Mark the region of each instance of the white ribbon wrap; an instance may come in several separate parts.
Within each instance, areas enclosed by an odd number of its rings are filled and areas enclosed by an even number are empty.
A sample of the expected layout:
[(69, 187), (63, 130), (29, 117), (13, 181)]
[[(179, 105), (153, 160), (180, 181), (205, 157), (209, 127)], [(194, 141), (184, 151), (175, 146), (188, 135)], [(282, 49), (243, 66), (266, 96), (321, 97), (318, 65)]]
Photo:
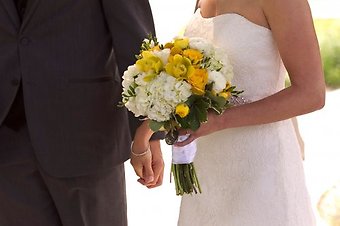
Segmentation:
[[(180, 147), (172, 145), (172, 163), (175, 164), (188, 164), (193, 162), (197, 149), (196, 140), (194, 140), (194, 141), (187, 145), (186, 146)], [(188, 135), (182, 135), (178, 137), (178, 141), (181, 142), (185, 140), (190, 136)]]

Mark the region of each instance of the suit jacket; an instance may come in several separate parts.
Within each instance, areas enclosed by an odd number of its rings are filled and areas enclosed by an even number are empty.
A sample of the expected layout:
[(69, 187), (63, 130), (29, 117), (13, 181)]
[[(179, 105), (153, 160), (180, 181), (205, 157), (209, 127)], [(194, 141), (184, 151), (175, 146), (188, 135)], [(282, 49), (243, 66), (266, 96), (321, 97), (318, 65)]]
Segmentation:
[[(2, 123), (11, 106), (21, 80), (23, 89), (26, 117), (31, 140), (37, 159), (44, 170), (51, 175), (59, 177), (66, 177), (84, 175), (107, 169), (123, 162), (129, 157), (130, 144), (131, 138), (128, 121), (127, 109), (116, 107), (121, 98), (121, 76), (124, 70), (135, 61), (134, 55), (138, 53), (141, 42), (149, 33), (154, 33), (153, 20), (148, 0), (31, 0), (27, 6), (24, 18), (21, 23), (13, 0), (0, 0), (0, 124)], [(133, 129), (140, 123), (136, 120), (132, 120), (130, 125)]]

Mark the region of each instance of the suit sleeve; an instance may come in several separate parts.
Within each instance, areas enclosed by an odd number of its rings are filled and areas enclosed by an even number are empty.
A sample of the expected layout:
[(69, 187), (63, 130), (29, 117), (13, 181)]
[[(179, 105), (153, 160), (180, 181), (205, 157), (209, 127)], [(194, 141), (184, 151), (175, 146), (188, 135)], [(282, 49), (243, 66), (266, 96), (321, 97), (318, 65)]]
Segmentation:
[[(155, 35), (155, 29), (151, 9), (148, 0), (102, 0), (103, 8), (105, 16), (111, 35), (119, 73), (122, 75), (129, 65), (133, 64), (135, 61), (135, 55), (139, 53), (140, 46), (143, 40), (150, 34)], [(136, 130), (141, 123), (140, 119), (137, 118), (129, 111), (129, 122), (131, 137), (133, 138)], [(151, 139), (160, 139), (164, 137), (164, 133), (155, 133)]]

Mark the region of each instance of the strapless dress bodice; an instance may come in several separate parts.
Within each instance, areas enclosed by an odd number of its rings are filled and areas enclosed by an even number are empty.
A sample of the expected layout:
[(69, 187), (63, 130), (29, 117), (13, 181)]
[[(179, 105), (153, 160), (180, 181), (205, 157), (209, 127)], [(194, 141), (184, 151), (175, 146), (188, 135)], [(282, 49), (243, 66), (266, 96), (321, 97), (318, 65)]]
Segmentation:
[(286, 72), (270, 29), (256, 24), (236, 13), (226, 13), (210, 18), (203, 18), (199, 9), (198, 9), (185, 30), (185, 36), (192, 37), (202, 37), (207, 39), (226, 52), (233, 66), (234, 74), (233, 84), (237, 86), (239, 90), (244, 90), (243, 96), (252, 101), (258, 100), (275, 93), (284, 88), (284, 83)]

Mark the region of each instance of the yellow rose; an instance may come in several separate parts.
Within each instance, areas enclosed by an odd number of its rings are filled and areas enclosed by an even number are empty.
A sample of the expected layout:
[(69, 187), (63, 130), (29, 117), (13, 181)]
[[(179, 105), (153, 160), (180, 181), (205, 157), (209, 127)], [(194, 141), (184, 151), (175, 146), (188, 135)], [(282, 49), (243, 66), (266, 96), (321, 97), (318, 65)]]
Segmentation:
[(188, 48), (189, 43), (189, 39), (187, 38), (177, 38), (179, 39), (175, 39), (174, 42), (174, 47), (182, 49), (182, 50)]
[(187, 49), (183, 51), (183, 56), (184, 56), (190, 59), (193, 65), (197, 65), (203, 58), (203, 54), (200, 51), (192, 49)]
[(195, 69), (191, 71), (190, 72), (188, 76), (188, 82), (191, 84), (193, 93), (199, 95), (203, 95), (205, 92), (205, 87), (208, 81), (208, 74), (206, 70), (207, 69)]
[(150, 71), (154, 72), (158, 74), (163, 68), (163, 64), (160, 58), (154, 55), (149, 51), (143, 51), (142, 54), (142, 58), (136, 61), (136, 65), (138, 69), (144, 72), (150, 72)]
[(175, 113), (178, 115), (182, 118), (186, 117), (188, 115), (190, 110), (188, 105), (184, 103), (180, 103), (182, 104), (179, 104), (176, 106)]
[(177, 54), (172, 57), (169, 58), (169, 62), (165, 67), (166, 72), (171, 75), (178, 79), (183, 79), (187, 78), (187, 74), (192, 70), (193, 70), (193, 65), (192, 67), (191, 62), (189, 59), (178, 54)]

